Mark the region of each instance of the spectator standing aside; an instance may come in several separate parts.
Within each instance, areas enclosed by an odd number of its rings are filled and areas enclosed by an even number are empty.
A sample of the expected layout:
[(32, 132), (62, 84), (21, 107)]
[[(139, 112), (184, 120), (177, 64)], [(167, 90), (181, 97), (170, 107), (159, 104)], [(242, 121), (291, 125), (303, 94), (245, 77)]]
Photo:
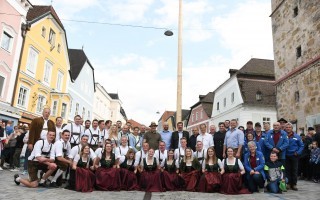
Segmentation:
[(288, 147), (289, 143), (288, 139), (287, 134), (285, 131), (281, 130), (281, 127), (279, 122), (275, 122), (273, 125), (273, 130), (270, 130), (266, 135), (264, 143), (265, 143), (266, 151), (266, 155), (268, 155), (269, 156), (264, 158), (268, 159), (266, 158), (270, 159), (270, 153), (273, 152), (279, 154), (279, 161), (283, 162), (283, 164), (285, 163), (286, 151), (286, 150)]
[(31, 122), (29, 133), (28, 148), (29, 151), (32, 151), (33, 147), (35, 144), (39, 139), (43, 139), (46, 140), (48, 131), (52, 131), (52, 132), (56, 133), (56, 128), (54, 122), (51, 120), (49, 118), (51, 112), (50, 108), (44, 108), (42, 113), (42, 117), (34, 118)]
[(225, 122), (225, 127), (226, 131), (229, 131), (230, 127), (230, 120), (225, 120), (224, 124)]
[(293, 126), (291, 123), (287, 123), (286, 126), (285, 130), (287, 134), (289, 141), (289, 145), (286, 151), (285, 169), (286, 175), (288, 179), (287, 189), (298, 190), (297, 186), (298, 166), (299, 156), (301, 155), (304, 148), (304, 145), (299, 135), (293, 132)]
[(8, 120), (10, 121), (7, 121), (7, 123), (5, 129), (7, 136), (10, 136), (14, 131), (14, 127), (12, 125), (12, 121)]
[(313, 141), (316, 141), (319, 145), (320, 143), (320, 132), (315, 133), (314, 129), (313, 132), (314, 135), (313, 136)]
[(226, 135), (224, 141), (223, 154), (223, 158), (226, 158), (226, 151), (229, 147), (233, 149), (234, 156), (239, 159), (241, 158), (242, 146), (243, 148), (244, 142), (244, 134), (241, 130), (237, 129), (237, 126), (238, 124), (236, 119), (232, 119), (230, 122), (230, 130), (226, 132)]
[[(2, 141), (3, 141), (5, 140), (7, 136), (5, 132), (5, 130), (2, 126), (2, 121), (0, 118), (0, 158), (1, 156), (1, 155), (3, 147), (4, 146)], [(4, 170), (2, 168), (2, 164), (0, 167), (0, 171)]]
[(26, 133), (25, 127), (23, 126), (19, 127), (18, 126), (18, 131), (16, 137), (16, 142), (15, 151), (13, 157), (13, 164), (14, 168), (11, 170), (9, 171), (19, 171), (20, 165), (20, 157), (22, 149), (24, 144), (23, 139)]
[(299, 164), (299, 171), (300, 179), (303, 180), (305, 179), (310, 180), (311, 178), (312, 173), (311, 172), (312, 170), (309, 162), (310, 158), (312, 141), (313, 131), (314, 133), (314, 129), (313, 127), (309, 127), (308, 130), (307, 135), (303, 137), (301, 133), (302, 140), (304, 144), (304, 148), (300, 157)]
[(182, 137), (186, 138), (187, 142), (187, 146), (189, 146), (189, 132), (187, 131), (183, 131), (183, 122), (178, 122), (177, 125), (177, 131), (175, 131), (172, 133), (171, 144), (171, 148), (174, 149), (178, 149), (176, 148), (180, 147), (180, 141)]
[(281, 130), (285, 130), (286, 126), (286, 124), (289, 122), (283, 118), (281, 118), (277, 121), (280, 123)]
[(200, 127), (200, 133), (198, 137), (197, 136), (197, 141), (201, 141), (203, 143), (203, 147), (204, 149), (208, 149), (210, 147), (214, 146), (213, 139), (212, 135), (206, 132), (207, 131), (207, 127), (206, 124), (201, 124)]
[(318, 183), (320, 178), (320, 149), (317, 142), (313, 140), (312, 145), (311, 153), (310, 157), (310, 161), (312, 172), (312, 178), (315, 183)]
[(155, 122), (151, 122), (150, 126), (148, 126), (152, 129), (151, 130), (145, 134), (144, 138), (144, 142), (147, 142), (149, 144), (149, 148), (152, 149), (157, 150), (159, 145), (159, 143), (161, 140), (161, 136), (156, 130), (157, 124)]
[(214, 147), (217, 158), (220, 158), (218, 159), (223, 160), (223, 147), (224, 141), (226, 134), (226, 129), (225, 124), (224, 122), (220, 122), (219, 125), (219, 131), (215, 133), (214, 142)]
[(68, 124), (64, 127), (62, 131), (67, 130), (69, 130), (70, 134), (70, 141), (71, 147), (77, 146), (80, 142), (80, 139), (84, 132), (85, 131), (83, 126), (81, 124), (81, 120), (82, 120), (80, 115), (76, 115), (74, 118), (74, 122), (72, 122)]
[(56, 141), (60, 140), (62, 131), (62, 125), (63, 121), (62, 117), (57, 117), (56, 120), (56, 137), (55, 141)]
[(192, 130), (193, 135), (191, 135), (191, 137), (189, 139), (189, 144), (190, 148), (194, 151), (196, 151), (196, 148), (197, 138), (199, 134), (199, 129), (196, 125), (196, 127), (193, 127)]
[(169, 127), (168, 122), (164, 122), (163, 124), (163, 128), (162, 132), (160, 132), (161, 137), (162, 141), (164, 141), (166, 145), (166, 150), (169, 150), (171, 143), (172, 132), (169, 129)]

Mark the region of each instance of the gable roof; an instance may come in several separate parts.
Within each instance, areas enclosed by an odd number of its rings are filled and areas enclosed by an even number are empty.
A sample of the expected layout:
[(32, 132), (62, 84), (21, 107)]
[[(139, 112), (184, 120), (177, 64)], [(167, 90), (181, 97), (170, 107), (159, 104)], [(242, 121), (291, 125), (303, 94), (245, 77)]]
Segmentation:
[(38, 5), (33, 5), (33, 7), (28, 10), (26, 18), (29, 23), (34, 23), (50, 14), (52, 15), (57, 22), (61, 27), (64, 31), (65, 30), (63, 25), (60, 19), (52, 6)]
[(134, 128), (135, 127), (139, 127), (139, 128), (143, 125), (138, 122), (132, 119), (128, 119), (130, 120), (127, 120), (127, 122), (131, 123), (131, 127)]
[(199, 95), (199, 101), (197, 103), (190, 107), (191, 108), (190, 111), (189, 115), (191, 114), (192, 110), (196, 107), (201, 104), (208, 117), (211, 118), (213, 104), (214, 96), (214, 92), (210, 92), (205, 95)]
[(126, 121), (127, 119), (127, 117), (125, 112), (123, 108), (124, 107), (120, 107), (120, 112), (124, 118)]

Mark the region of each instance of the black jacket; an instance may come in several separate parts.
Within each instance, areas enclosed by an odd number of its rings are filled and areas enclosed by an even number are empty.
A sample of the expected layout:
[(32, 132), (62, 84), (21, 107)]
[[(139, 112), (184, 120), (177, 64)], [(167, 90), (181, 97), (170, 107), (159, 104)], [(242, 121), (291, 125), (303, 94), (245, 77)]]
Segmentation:
[[(177, 149), (180, 141), (179, 140), (179, 136), (178, 131), (174, 131), (172, 134), (171, 141), (171, 146), (169, 146), (173, 149)], [(185, 137), (187, 140), (187, 147), (189, 147), (189, 132), (187, 131), (183, 131), (183, 133), (182, 137)]]

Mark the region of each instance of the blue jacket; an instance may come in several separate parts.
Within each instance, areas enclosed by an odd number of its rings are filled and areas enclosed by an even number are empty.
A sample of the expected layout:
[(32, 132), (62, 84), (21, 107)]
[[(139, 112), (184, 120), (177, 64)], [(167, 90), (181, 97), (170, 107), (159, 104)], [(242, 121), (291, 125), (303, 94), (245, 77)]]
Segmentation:
[(264, 143), (266, 147), (266, 151), (267, 151), (266, 155), (268, 155), (268, 159), (273, 148), (276, 148), (281, 151), (280, 152), (279, 159), (285, 159), (286, 154), (286, 150), (289, 144), (289, 140), (288, 139), (287, 134), (285, 131), (281, 130), (281, 134), (278, 142), (276, 146), (273, 139), (274, 131), (272, 130), (270, 130), (266, 135), (264, 142)]
[(252, 168), (250, 164), (250, 152), (246, 153), (244, 159), (244, 165), (246, 172), (246, 177), (249, 178), (250, 176), (250, 171), (253, 170), (258, 172), (262, 175), (263, 179), (267, 179), (266, 178), (264, 170), (265, 161), (264, 157), (262, 153), (258, 151), (256, 151), (256, 162), (257, 166), (256, 168)]
[(264, 157), (268, 156), (266, 154), (266, 147), (264, 143), (264, 142), (266, 135), (263, 131), (260, 139), (258, 142), (256, 138), (257, 138), (255, 134), (255, 141), (259, 144), (262, 154), (263, 152)]
[(293, 156), (295, 152), (299, 155), (301, 155), (304, 148), (304, 145), (301, 138), (298, 134), (294, 133), (293, 136), (294, 137), (289, 138), (289, 145), (286, 151), (286, 155), (289, 156)]

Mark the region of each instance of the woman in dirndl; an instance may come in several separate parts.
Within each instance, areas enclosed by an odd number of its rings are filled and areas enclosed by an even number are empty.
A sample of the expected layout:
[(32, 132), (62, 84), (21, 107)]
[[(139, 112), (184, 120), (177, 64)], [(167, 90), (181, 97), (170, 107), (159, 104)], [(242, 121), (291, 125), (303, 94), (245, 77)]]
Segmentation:
[(198, 160), (198, 159), (193, 157), (192, 149), (189, 147), (185, 149), (185, 153), (184, 157), (181, 161), (179, 166), (180, 174), (181, 178), (182, 178), (184, 183), (183, 185), (183, 189), (187, 191), (192, 191), (192, 192), (196, 191), (196, 186), (197, 186), (200, 175), (201, 165)]
[(85, 192), (92, 192), (94, 188), (95, 178), (95, 174), (93, 173), (94, 169), (93, 160), (90, 156), (90, 148), (88, 144), (86, 144), (82, 146), (80, 154), (76, 155), (73, 161), (72, 170), (75, 170), (75, 189), (76, 191)]
[(96, 172), (96, 187), (98, 190), (111, 191), (119, 191), (121, 188), (120, 169), (116, 168), (116, 162), (115, 155), (112, 151), (112, 147), (110, 143), (106, 143), (105, 146), (104, 150), (98, 154), (96, 159), (95, 160), (95, 165), (97, 169)]
[(201, 192), (218, 192), (220, 191), (221, 181), (221, 175), (220, 173), (222, 164), (221, 160), (216, 157), (215, 150), (212, 146), (207, 149), (207, 157), (203, 163), (202, 168), (203, 175), (201, 177), (199, 182), (198, 191)]
[(137, 168), (138, 167), (134, 166), (135, 160), (135, 153), (133, 149), (129, 149), (126, 155), (125, 156), (121, 156), (119, 160), (120, 173), (121, 181), (121, 189), (124, 190), (130, 191), (131, 190), (135, 190), (139, 189), (139, 187), (136, 174), (137, 172)]
[(242, 176), (245, 172), (244, 166), (240, 160), (240, 159), (234, 157), (234, 152), (232, 148), (228, 146), (227, 151), (227, 158), (226, 158), (222, 161), (222, 165), (221, 172), (222, 176), (221, 193), (226, 194), (245, 194), (250, 193), (247, 189), (243, 189), (242, 184)]
[(142, 171), (140, 177), (140, 189), (147, 192), (161, 192), (165, 191), (162, 185), (160, 167), (159, 162), (154, 156), (154, 149), (150, 148), (148, 151), (148, 153), (147, 157), (143, 159), (141, 166)]
[(162, 174), (162, 180), (164, 188), (168, 191), (176, 191), (181, 189), (181, 177), (178, 175), (179, 171), (176, 161), (174, 158), (174, 149), (170, 149), (169, 151), (168, 149), (168, 154), (167, 158), (164, 161), (164, 165), (162, 169), (161, 168)]

